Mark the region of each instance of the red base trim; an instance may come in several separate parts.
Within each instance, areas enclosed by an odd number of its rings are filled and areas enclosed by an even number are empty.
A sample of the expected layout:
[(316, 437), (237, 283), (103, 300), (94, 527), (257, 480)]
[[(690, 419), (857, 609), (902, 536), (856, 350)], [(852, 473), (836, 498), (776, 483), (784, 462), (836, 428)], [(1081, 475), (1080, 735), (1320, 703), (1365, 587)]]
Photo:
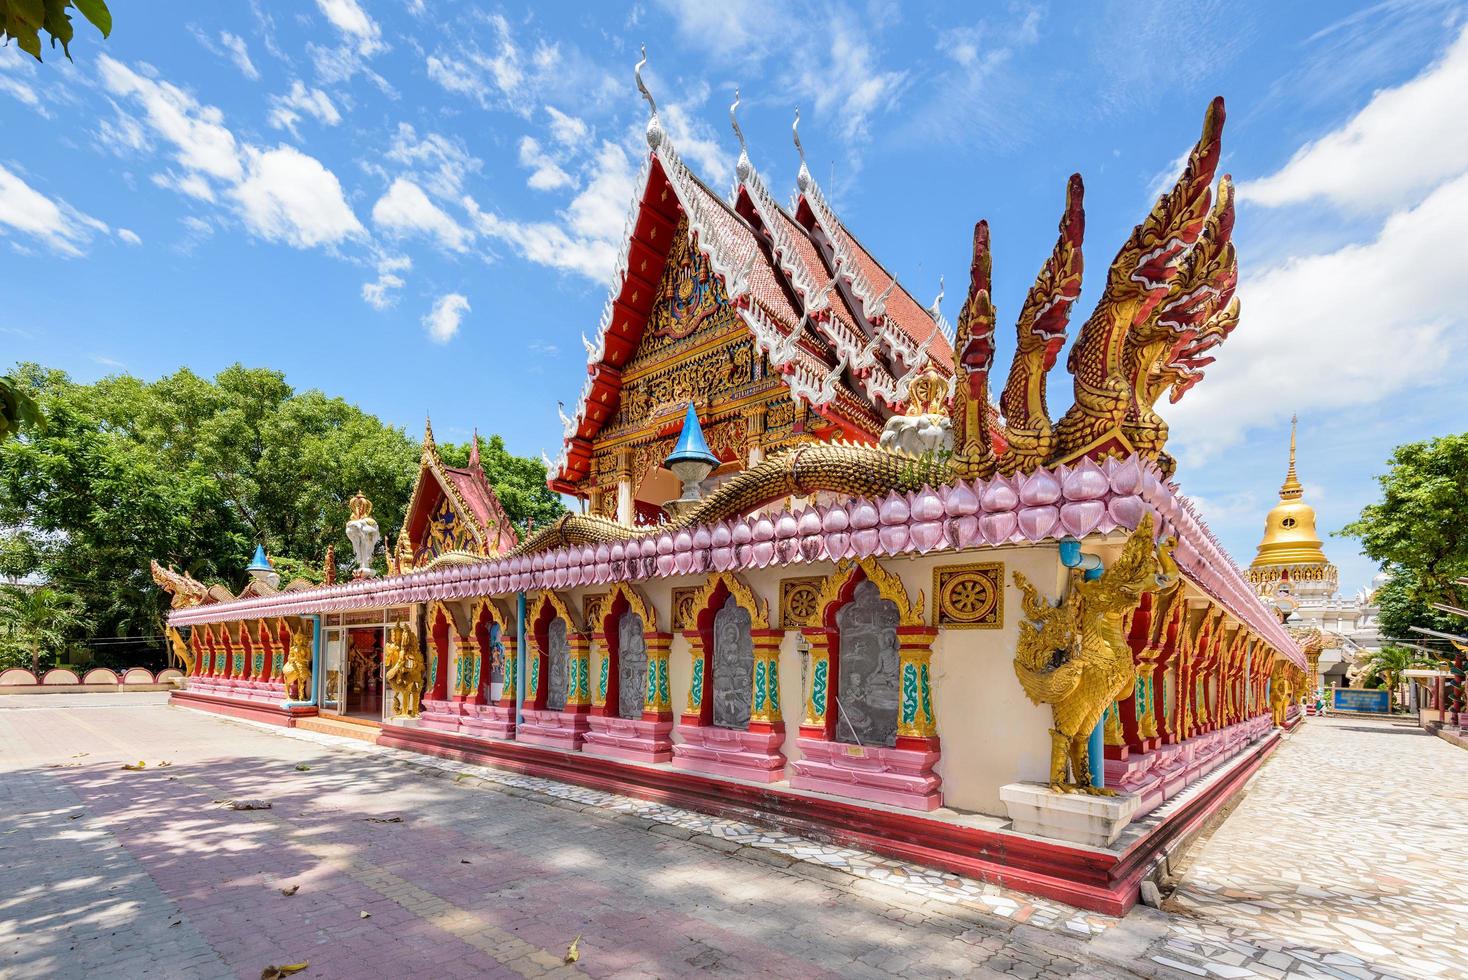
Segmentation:
[(796, 794), (780, 788), (747, 785), (668, 768), (623, 763), (604, 757), (588, 758), (580, 753), (545, 750), (514, 742), (490, 742), (427, 729), (385, 725), (377, 744), (504, 769), (696, 810), (723, 817), (761, 821), (803, 836), (839, 842), (1029, 892), (1108, 915), (1123, 915), (1137, 902), (1140, 881), (1170, 844), (1197, 829), (1231, 797), (1279, 744), (1279, 736), (1273, 732), (1227, 763), (1235, 768), (1184, 802), (1160, 824), (1120, 855), (1010, 834), (960, 826), (915, 814), (890, 812), (827, 798)]
[(267, 702), (227, 698), (216, 695), (179, 690), (171, 694), (170, 703), (184, 707), (290, 727), (295, 727), (297, 718), (316, 717), (319, 713), (315, 706), (288, 708), (278, 704)]

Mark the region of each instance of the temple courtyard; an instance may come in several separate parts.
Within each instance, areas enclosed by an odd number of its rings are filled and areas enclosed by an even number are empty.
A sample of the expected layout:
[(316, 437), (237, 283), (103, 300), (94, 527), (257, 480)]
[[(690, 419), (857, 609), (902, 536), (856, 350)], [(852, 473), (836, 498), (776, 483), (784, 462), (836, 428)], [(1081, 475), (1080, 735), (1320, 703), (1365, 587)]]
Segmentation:
[[(302, 976), (725, 976), (1443, 977), (1468, 976), (1468, 753), (1397, 721), (1312, 718), (1267, 762), (1231, 813), (1174, 868), (1183, 878), (1161, 912), (1141, 906), (1119, 921), (985, 884), (731, 820), (309, 732), (271, 728), (166, 705), (166, 694), (81, 694), (0, 699), (0, 976), (259, 976), (266, 966), (310, 962)], [(231, 809), (227, 801), (271, 803), (268, 809)]]

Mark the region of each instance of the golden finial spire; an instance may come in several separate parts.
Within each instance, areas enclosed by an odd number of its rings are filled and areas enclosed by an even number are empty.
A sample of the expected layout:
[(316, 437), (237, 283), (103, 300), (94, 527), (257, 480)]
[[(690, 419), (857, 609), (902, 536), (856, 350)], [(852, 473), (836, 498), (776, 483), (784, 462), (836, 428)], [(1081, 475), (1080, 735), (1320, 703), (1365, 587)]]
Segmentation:
[(1292, 415), (1292, 424), (1287, 475), (1280, 492), (1280, 497), (1285, 500), (1298, 499), (1303, 496), (1303, 488), (1298, 479), (1296, 472), (1296, 434), (1298, 419), (1298, 415)]

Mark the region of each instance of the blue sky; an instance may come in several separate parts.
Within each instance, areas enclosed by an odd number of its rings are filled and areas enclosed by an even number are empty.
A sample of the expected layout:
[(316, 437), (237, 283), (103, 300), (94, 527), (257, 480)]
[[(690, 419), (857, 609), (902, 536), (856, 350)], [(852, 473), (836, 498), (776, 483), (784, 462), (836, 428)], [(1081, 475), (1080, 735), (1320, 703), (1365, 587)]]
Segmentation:
[[(55, 54), (39, 66), (12, 47), (0, 50), (0, 264), (8, 290), (0, 316), (0, 362), (34, 359), (88, 381), (123, 369), (151, 379), (184, 365), (208, 375), (236, 361), (284, 370), (293, 385), (342, 395), (417, 436), (428, 411), (441, 439), (497, 430), (521, 454), (557, 453), (557, 399), (573, 402), (585, 377), (581, 333), (593, 334), (620, 241), (647, 117), (631, 80), (638, 42), (650, 44), (648, 78), (681, 155), (717, 190), (729, 188), (737, 149), (726, 114), (736, 84), (753, 161), (781, 198), (792, 191), (797, 163), (788, 128), (798, 105), (809, 163), (846, 222), (924, 303), (947, 275), (946, 313), (956, 317), (974, 220), (992, 223), (1002, 372), (1014, 313), (1052, 243), (1069, 173), (1086, 177), (1088, 275), (1072, 334), (1098, 294), (1107, 263), (1196, 139), (1208, 99), (1220, 93), (1229, 103), (1222, 167), (1238, 181), (1242, 322), (1201, 384), (1163, 414), (1172, 424), (1180, 478), (1238, 561), (1248, 562), (1283, 476), (1290, 413), (1301, 414), (1300, 474), (1328, 532), (1369, 503), (1393, 445), (1465, 428), (1468, 391), (1450, 369), (1468, 340), (1463, 230), (1468, 224), (1468, 7), (1461, 3), (1146, 2), (934, 4), (773, 2), (494, 5), (423, 0), (279, 0), (210, 4), (155, 1), (117, 7), (111, 40), (79, 25), (74, 65)], [(1326, 542), (1349, 592), (1374, 571), (1347, 539)], [(1069, 376), (1051, 376), (1051, 409), (1069, 404)]]

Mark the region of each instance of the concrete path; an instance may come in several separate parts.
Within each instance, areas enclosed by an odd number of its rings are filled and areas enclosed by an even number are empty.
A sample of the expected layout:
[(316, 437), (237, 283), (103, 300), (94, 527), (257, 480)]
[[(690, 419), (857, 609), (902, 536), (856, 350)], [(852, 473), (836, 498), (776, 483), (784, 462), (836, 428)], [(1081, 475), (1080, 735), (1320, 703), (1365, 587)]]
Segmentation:
[(1388, 975), (1415, 977), (1468, 977), (1468, 752), (1426, 733), (1408, 721), (1312, 717), (1254, 777), (1242, 802), (1213, 835), (1190, 853), (1183, 882), (1165, 907), (1179, 914), (1168, 934), (1149, 954), (1192, 966), (1200, 976), (1219, 965), (1250, 972), (1211, 971), (1214, 976), (1295, 975), (1358, 978)]
[[(1463, 898), (1468, 752), (1376, 723), (1311, 720), (1266, 765), (1231, 818), (1199, 849), (1168, 915), (1141, 907), (1120, 922), (988, 885), (754, 826), (562, 784), (306, 732), (290, 732), (170, 707), (153, 694), (48, 696), (0, 702), (0, 976), (258, 976), (265, 965), (311, 961), (305, 977), (594, 975), (607, 976), (1246, 976), (1468, 976)], [(269, 798), (270, 811), (223, 810), (215, 800)], [(1444, 852), (1417, 851), (1416, 842), (1443, 841)], [(579, 935), (577, 962), (565, 964), (566, 948)]]
[[(705, 974), (776, 977), (987, 976), (1131, 976), (1132, 971), (1088, 956), (1084, 940), (957, 904), (929, 902), (918, 894), (714, 834), (703, 834), (575, 800), (573, 786), (552, 795), (443, 768), (422, 757), (308, 733), (296, 735), (164, 705), (146, 695), (89, 695), (64, 705), (59, 696), (0, 706), (0, 976), (259, 977), (264, 966), (310, 961), (304, 980), (315, 977), (568, 975), (666, 977)], [(270, 799), (270, 810), (230, 811), (215, 800)], [(578, 936), (576, 963), (563, 962)]]

